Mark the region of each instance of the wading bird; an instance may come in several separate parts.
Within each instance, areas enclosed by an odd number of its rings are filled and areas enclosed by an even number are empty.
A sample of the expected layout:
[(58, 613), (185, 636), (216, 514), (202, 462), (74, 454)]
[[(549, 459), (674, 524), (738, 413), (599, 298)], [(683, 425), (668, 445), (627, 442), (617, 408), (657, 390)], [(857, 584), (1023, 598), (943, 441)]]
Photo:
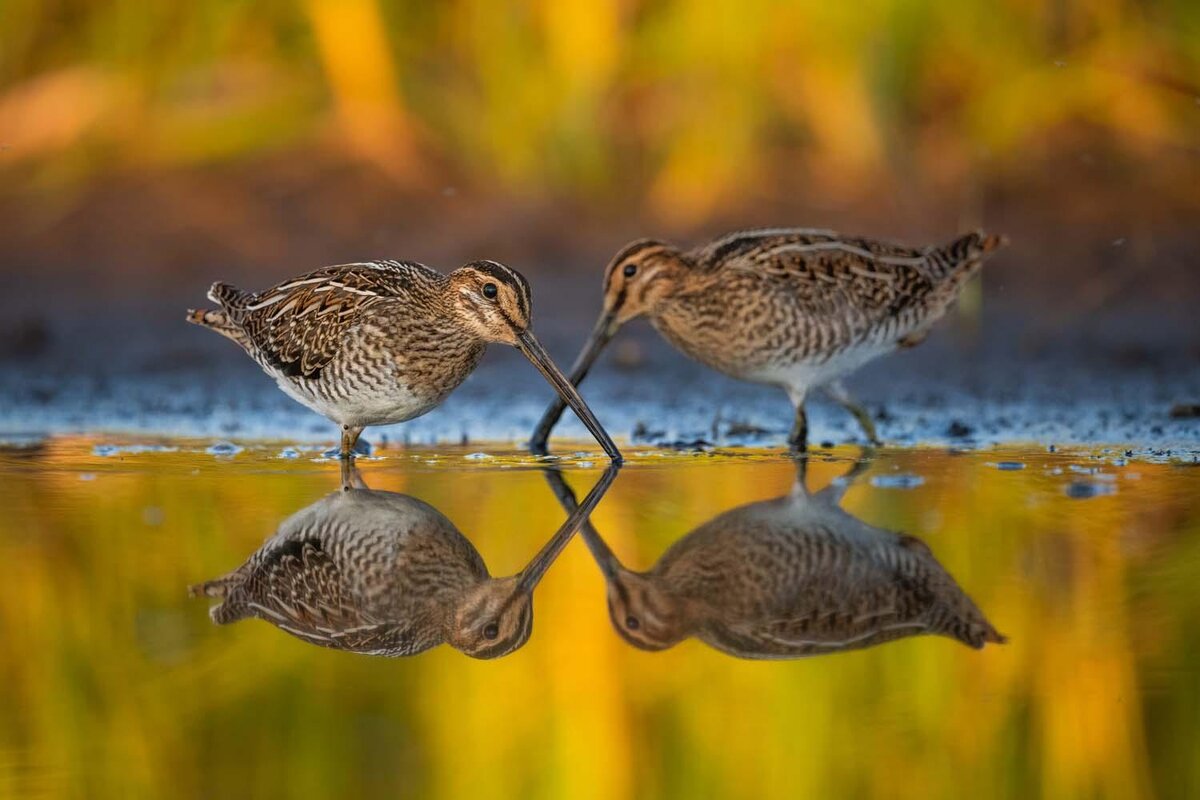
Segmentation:
[[(719, 515), (674, 543), (650, 570), (640, 573), (624, 567), (588, 520), (582, 524), (582, 535), (606, 579), (610, 621), (623, 639), (644, 650), (663, 650), (692, 636), (732, 656), (750, 659), (787, 659), (858, 649), (909, 636), (929, 633), (950, 637), (974, 648), (1005, 641), (919, 539), (872, 526), (842, 510), (838, 504), (848, 482), (845, 478), (813, 496), (806, 492), (802, 470), (790, 494), (780, 498), (748, 504)], [(546, 476), (567, 510), (575, 507), (573, 496), (560, 475), (548, 472)]]
[[(608, 342), (625, 322), (644, 315), (671, 344), (697, 361), (738, 379), (784, 388), (796, 410), (789, 444), (799, 452), (807, 447), (807, 420), (804, 405), (810, 390), (821, 387), (856, 417), (870, 443), (879, 443), (871, 417), (847, 392), (839, 379), (882, 354), (918, 344), (955, 299), (964, 282), (978, 271), (985, 256), (1004, 244), (1001, 237), (970, 233), (946, 245), (917, 249), (866, 239), (843, 237), (827, 230), (771, 229), (735, 233), (686, 252), (660, 241), (640, 240), (623, 248), (605, 269), (602, 313), (571, 371), (571, 381), (578, 385)], [(547, 439), (564, 408), (556, 401), (546, 412), (531, 438), (531, 450), (544, 454)]]
[(192, 595), (222, 598), (209, 612), (214, 622), (224, 625), (254, 616), (310, 643), (358, 653), (389, 656), (411, 656), (445, 642), (469, 656), (488, 659), (505, 655), (524, 645), (532, 632), (534, 588), (612, 482), (617, 468), (611, 466), (583, 501), (520, 573), (506, 578), (492, 578), (477, 550), (440, 511), (411, 496), (368, 489), (349, 464), (341, 489), (293, 515), (244, 564), (228, 574), (189, 588)]
[(415, 262), (380, 261), (327, 267), (253, 294), (220, 282), (213, 285), (208, 295), (220, 310), (190, 310), (187, 319), (235, 341), (272, 377), (286, 394), (342, 426), (340, 455), (350, 458), (364, 426), (407, 421), (431, 411), (474, 370), (489, 343), (499, 342), (515, 346), (535, 365), (582, 420), (614, 462), (622, 460), (618, 449), (571, 383), (562, 374), (530, 330), (531, 296), (528, 282), (516, 270), (492, 261), (475, 261), (445, 275)]

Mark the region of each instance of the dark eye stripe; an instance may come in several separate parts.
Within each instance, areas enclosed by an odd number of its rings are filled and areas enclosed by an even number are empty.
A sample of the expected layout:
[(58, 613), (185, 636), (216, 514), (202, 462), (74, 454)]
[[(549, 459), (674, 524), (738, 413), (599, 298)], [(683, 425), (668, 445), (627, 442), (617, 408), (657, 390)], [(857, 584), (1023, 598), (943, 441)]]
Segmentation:
[(619, 252), (614, 260), (617, 263), (621, 263), (642, 252), (651, 249), (662, 248), (666, 246), (662, 241), (647, 239), (643, 239), (632, 242)]
[(531, 295), (531, 290), (527, 280), (517, 271), (501, 263), (492, 261), (477, 262), (477, 269), (495, 277), (500, 281), (513, 288), (517, 300), (517, 304), (522, 316), (526, 319), (530, 319)]

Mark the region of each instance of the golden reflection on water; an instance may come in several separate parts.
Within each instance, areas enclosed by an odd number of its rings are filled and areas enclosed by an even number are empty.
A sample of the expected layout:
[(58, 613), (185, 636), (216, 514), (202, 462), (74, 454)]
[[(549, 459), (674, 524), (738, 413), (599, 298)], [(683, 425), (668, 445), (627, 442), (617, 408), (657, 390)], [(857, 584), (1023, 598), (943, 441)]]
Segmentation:
[[(977, 651), (928, 635), (820, 658), (766, 663), (733, 659), (691, 639), (658, 654), (631, 648), (610, 627), (602, 575), (582, 542), (570, 543), (535, 592), (536, 624), (528, 644), (505, 658), (481, 663), (443, 646), (409, 659), (372, 658), (313, 647), (256, 620), (218, 628), (185, 587), (239, 565), (289, 516), (337, 488), (337, 465), (273, 458), (275, 450), (218, 457), (193, 450), (95, 455), (96, 440), (62, 438), (32, 452), (0, 454), (0, 553), (5, 572), (0, 584), (0, 795), (184, 797), (354, 795), (521, 797), (1066, 796), (1187, 796), (1200, 790), (1200, 769), (1194, 756), (1200, 708), (1200, 470), (1082, 453), (884, 451), (846, 492), (842, 508), (871, 525), (918, 536), (1009, 642)], [(719, 513), (790, 491), (793, 464), (767, 453), (728, 456), (646, 455), (623, 469), (591, 518), (623, 564), (645, 570), (675, 541)], [(361, 468), (372, 489), (410, 494), (440, 511), (471, 540), (494, 575), (516, 574), (566, 517), (541, 474), (512, 459), (470, 460), (463, 451), (392, 453)], [(807, 484), (816, 492), (847, 469), (853, 450), (811, 464)], [(595, 483), (600, 470), (572, 465), (564, 475), (579, 497)], [(1101, 486), (1111, 493), (1078, 500), (1067, 495), (1073, 482)], [(890, 488), (896, 474), (922, 477), (915, 488)], [(1023, 470), (998, 469), (1001, 461), (1021, 461)]]

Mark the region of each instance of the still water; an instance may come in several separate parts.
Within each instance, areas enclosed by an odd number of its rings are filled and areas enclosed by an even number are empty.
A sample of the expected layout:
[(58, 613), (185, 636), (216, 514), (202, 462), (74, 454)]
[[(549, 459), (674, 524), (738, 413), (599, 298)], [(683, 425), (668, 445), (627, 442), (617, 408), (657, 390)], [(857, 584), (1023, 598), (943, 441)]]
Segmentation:
[(1127, 456), (1118, 448), (1049, 453), (1040, 448), (883, 450), (866, 462), (851, 447), (818, 453), (801, 478), (792, 460), (771, 452), (639, 453), (614, 477), (583, 454), (552, 462), (552, 473), (513, 453), (387, 451), (350, 474), (308, 452), (189, 443), (125, 445), (108, 439), (68, 438), (0, 452), (0, 633), (0, 796), (73, 797), (399, 796), (426, 797), (1189, 797), (1200, 791), (1200, 468), (1167, 457)]

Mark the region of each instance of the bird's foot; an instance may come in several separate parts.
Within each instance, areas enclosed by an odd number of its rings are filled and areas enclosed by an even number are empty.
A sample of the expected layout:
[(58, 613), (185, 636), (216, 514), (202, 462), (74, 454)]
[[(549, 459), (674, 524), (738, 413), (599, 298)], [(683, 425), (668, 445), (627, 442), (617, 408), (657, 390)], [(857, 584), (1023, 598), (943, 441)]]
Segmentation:
[(365, 439), (360, 437), (348, 451), (338, 447), (334, 447), (324, 452), (323, 457), (331, 459), (352, 459), (359, 456), (368, 457), (373, 453), (373, 446)]

